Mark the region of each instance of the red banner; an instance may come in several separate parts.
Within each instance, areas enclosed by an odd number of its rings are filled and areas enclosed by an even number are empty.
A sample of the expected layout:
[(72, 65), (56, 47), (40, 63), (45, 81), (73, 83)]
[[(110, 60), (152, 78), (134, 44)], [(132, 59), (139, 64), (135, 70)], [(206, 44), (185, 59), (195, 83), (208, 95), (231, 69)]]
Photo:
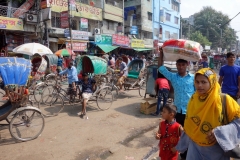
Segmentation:
[(14, 12), (13, 17), (18, 18), (25, 13), (33, 6), (34, 2), (34, 0), (29, 0), (24, 3)]
[(68, 28), (69, 27), (69, 23), (68, 16), (68, 14), (69, 16), (68, 11), (64, 11), (60, 13), (61, 24), (61, 28)]
[(128, 47), (130, 46), (130, 41), (129, 37), (121, 35), (113, 34), (112, 37), (112, 44), (114, 45)]
[[(73, 42), (72, 45), (72, 50), (75, 51), (86, 51), (87, 49), (87, 43), (75, 42)], [(66, 47), (67, 49), (71, 49), (71, 43), (70, 42), (66, 42)]]

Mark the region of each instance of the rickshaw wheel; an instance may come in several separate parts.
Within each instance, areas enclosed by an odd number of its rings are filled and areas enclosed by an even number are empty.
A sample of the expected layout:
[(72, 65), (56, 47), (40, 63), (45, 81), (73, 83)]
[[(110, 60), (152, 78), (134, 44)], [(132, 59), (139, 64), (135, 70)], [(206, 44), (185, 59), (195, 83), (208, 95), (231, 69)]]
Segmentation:
[(109, 87), (105, 87), (103, 88), (96, 92), (98, 93), (96, 95), (97, 105), (100, 110), (105, 110), (109, 109), (112, 105), (113, 99), (113, 95), (111, 91), (111, 88)]
[(36, 102), (40, 102), (41, 99), (43, 94), (45, 93), (43, 93), (45, 90), (46, 84), (43, 84), (38, 86), (34, 89), (33, 93), (34, 97), (34, 98)]
[(145, 96), (146, 88), (146, 82), (144, 81), (142, 82), (140, 82), (139, 89), (139, 94), (141, 97)]
[(15, 138), (20, 141), (27, 141), (32, 140), (36, 138), (41, 134), (43, 130), (45, 125), (45, 121), (43, 115), (38, 111), (34, 109), (26, 109), (22, 111), (16, 113), (10, 123), (9, 128), (11, 135)]

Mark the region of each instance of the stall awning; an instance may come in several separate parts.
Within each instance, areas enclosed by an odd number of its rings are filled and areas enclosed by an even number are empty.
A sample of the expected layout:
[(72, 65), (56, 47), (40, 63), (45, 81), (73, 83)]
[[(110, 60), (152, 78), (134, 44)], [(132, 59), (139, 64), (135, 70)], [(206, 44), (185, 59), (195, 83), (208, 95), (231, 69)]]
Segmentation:
[(145, 51), (154, 50), (152, 48), (133, 48), (134, 50), (139, 52), (141, 51)]
[(107, 53), (119, 47), (119, 46), (105, 45), (101, 44), (97, 44), (98, 47), (102, 49), (105, 53)]

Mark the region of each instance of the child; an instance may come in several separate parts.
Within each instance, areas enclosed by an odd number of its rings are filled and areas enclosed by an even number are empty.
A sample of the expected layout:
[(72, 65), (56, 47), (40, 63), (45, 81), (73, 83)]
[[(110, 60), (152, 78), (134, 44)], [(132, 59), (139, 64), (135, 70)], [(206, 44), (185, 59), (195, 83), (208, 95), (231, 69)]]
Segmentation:
[(161, 121), (159, 125), (159, 129), (157, 133), (156, 134), (156, 139), (160, 140), (159, 145), (159, 156), (161, 159), (162, 160), (177, 160), (178, 156), (178, 152), (175, 150), (175, 146), (176, 146), (179, 140), (179, 138), (183, 129), (182, 128), (180, 124), (176, 122), (175, 117), (177, 110), (176, 106), (170, 104), (166, 104), (168, 105), (163, 106), (162, 118), (166, 120), (165, 121)]
[(157, 109), (156, 113), (152, 114), (154, 116), (158, 116), (160, 112), (161, 111), (162, 111), (161, 105), (161, 101), (163, 98), (163, 106), (165, 106), (167, 101), (170, 89), (170, 86), (168, 81), (162, 74), (158, 73), (158, 78), (155, 82), (155, 90), (158, 96)]

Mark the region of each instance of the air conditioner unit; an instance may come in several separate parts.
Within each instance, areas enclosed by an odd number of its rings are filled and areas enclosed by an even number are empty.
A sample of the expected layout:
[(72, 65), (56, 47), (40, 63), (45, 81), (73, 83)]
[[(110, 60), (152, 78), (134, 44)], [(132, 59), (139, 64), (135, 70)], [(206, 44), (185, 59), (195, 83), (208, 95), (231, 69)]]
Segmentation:
[(96, 35), (101, 34), (101, 30), (99, 28), (95, 28), (93, 33)]
[(31, 23), (37, 23), (38, 22), (38, 18), (37, 15), (31, 14), (26, 14), (25, 18), (26, 22)]

